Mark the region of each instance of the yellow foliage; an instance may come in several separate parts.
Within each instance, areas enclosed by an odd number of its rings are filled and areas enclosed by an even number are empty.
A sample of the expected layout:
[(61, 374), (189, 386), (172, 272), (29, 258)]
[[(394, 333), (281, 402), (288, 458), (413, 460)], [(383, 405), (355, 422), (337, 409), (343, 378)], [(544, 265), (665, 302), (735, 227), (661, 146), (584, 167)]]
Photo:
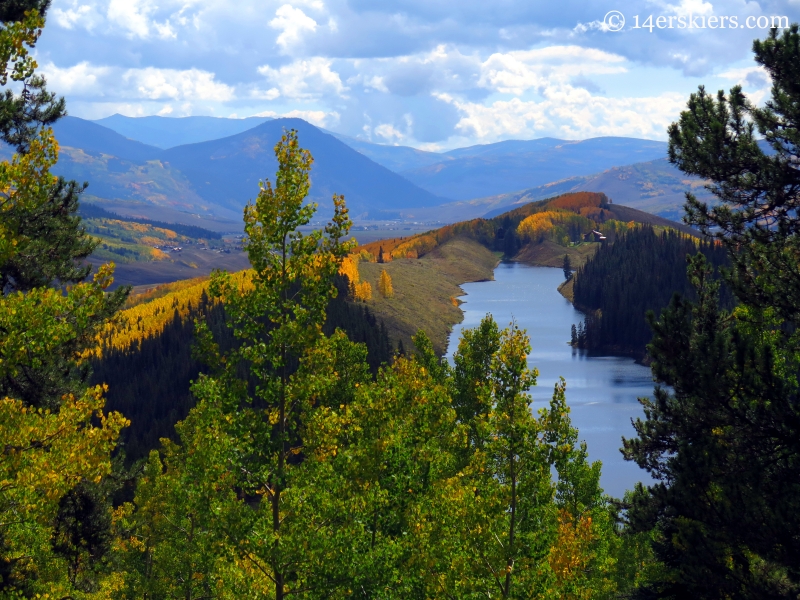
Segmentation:
[[(118, 413), (103, 414), (103, 388), (89, 388), (81, 397), (65, 396), (58, 412), (33, 408), (16, 399), (6, 398), (0, 400), (0, 452), (0, 521), (3, 525), (3, 559), (13, 564), (17, 573), (36, 572), (42, 567), (40, 553), (42, 548), (48, 548), (52, 534), (52, 524), (62, 496), (83, 480), (98, 482), (111, 471), (110, 453), (114, 448), (121, 429), (130, 423)], [(52, 588), (55, 598), (67, 597), (66, 590), (59, 585), (59, 579), (64, 580), (51, 562), (51, 569), (43, 572), (45, 580), (36, 582), (40, 589)]]
[(439, 240), (434, 235), (428, 234), (422, 234), (412, 238), (396, 247), (391, 253), (392, 258), (417, 258), (429, 252), (438, 246)]
[[(157, 289), (144, 294), (145, 300), (120, 312), (115, 324), (107, 323), (98, 340), (98, 345), (91, 354), (99, 358), (102, 354), (104, 348), (112, 348), (118, 350), (127, 350), (134, 346), (139, 346), (143, 340), (156, 336), (177, 316), (180, 320), (185, 320), (193, 308), (199, 306), (203, 292), (208, 288), (208, 280), (200, 279), (189, 280), (185, 286), (173, 285), (176, 289), (165, 295), (147, 300), (157, 294)], [(232, 275), (234, 281), (241, 290), (252, 289), (252, 270), (238, 272)]]
[(42, 130), (39, 136), (31, 141), (29, 153), (23, 155), (15, 154), (10, 162), (4, 160), (0, 165), (0, 262), (14, 255), (18, 237), (11, 219), (4, 218), (4, 213), (12, 213), (20, 209), (24, 210), (41, 199), (51, 184), (55, 182), (56, 177), (49, 173), (49, 169), (58, 161), (58, 146), (51, 129), (47, 128)]
[(380, 294), (385, 298), (391, 298), (393, 295), (393, 287), (391, 277), (386, 271), (385, 269), (382, 269), (378, 284), (378, 289)]
[[(567, 587), (577, 591), (567, 595), (572, 600), (588, 600), (591, 596), (592, 590), (585, 586), (569, 586), (575, 583), (583, 577), (586, 568), (593, 556), (591, 548), (596, 536), (593, 530), (591, 517), (579, 517), (576, 521), (566, 510), (561, 510), (558, 519), (558, 531), (556, 541), (550, 550), (549, 563), (552, 570), (556, 577), (559, 589)], [(584, 593), (581, 593), (581, 587), (584, 587)]]
[(358, 268), (358, 264), (360, 259), (359, 255), (349, 255), (343, 259), (339, 269), (339, 273), (347, 277), (351, 286), (360, 282), (360, 278)]
[(366, 302), (372, 299), (372, 285), (368, 282), (362, 282), (351, 286), (353, 290), (353, 295), (354, 299)]
[(560, 242), (564, 231), (562, 227), (568, 225), (578, 226), (584, 231), (590, 230), (595, 224), (590, 220), (567, 210), (548, 210), (532, 214), (521, 221), (517, 230), (520, 237), (533, 242), (540, 242), (549, 237), (556, 236), (556, 240)]
[(593, 192), (579, 192), (562, 195), (547, 203), (547, 207), (553, 209), (563, 209), (578, 213), (586, 208), (597, 207), (599, 208), (607, 199), (604, 194)]
[(175, 231), (157, 227), (152, 228), (157, 232), (161, 233), (165, 237), (170, 240), (178, 238), (178, 234)]
[(361, 256), (358, 254), (351, 254), (343, 259), (339, 269), (340, 274), (347, 276), (349, 283), (349, 291), (353, 299), (363, 301), (371, 300), (372, 296), (372, 286), (367, 282), (361, 282), (358, 266)]

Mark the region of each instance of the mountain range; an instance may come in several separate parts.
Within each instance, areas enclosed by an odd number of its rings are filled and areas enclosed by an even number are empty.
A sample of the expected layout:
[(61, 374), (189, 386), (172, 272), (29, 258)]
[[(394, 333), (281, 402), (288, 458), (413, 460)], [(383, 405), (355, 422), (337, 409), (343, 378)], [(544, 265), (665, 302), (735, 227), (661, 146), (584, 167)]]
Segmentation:
[(563, 194), (581, 191), (604, 192), (613, 202), (679, 222), (683, 214), (686, 192), (691, 192), (702, 201), (713, 202), (714, 198), (704, 187), (705, 181), (685, 175), (663, 159), (616, 167), (587, 176), (571, 177), (527, 189), (470, 200), (451, 203), (416, 212), (415, 217), (419, 219), (449, 222), (460, 219), (481, 217), (490, 218), (517, 206)]
[(160, 116), (132, 117), (115, 114), (94, 122), (110, 129), (124, 136), (158, 148), (165, 149), (182, 145), (214, 140), (243, 132), (272, 119), (269, 117), (251, 117), (240, 119), (203, 116), (195, 116), (175, 118)]
[(323, 209), (330, 208), (332, 193), (344, 194), (354, 217), (381, 217), (383, 210), (392, 218), (398, 209), (435, 206), (448, 201), (416, 186), (406, 179), (369, 159), (332, 136), (300, 119), (277, 119), (266, 121), (246, 131), (219, 139), (178, 146), (164, 150), (126, 137), (96, 123), (68, 116), (55, 125), (55, 134), (61, 145), (61, 157), (53, 172), (68, 178), (91, 183), (88, 192), (94, 199), (116, 202), (113, 207), (118, 213), (120, 201), (135, 204), (145, 216), (160, 217), (153, 209), (159, 207), (240, 221), (242, 207), (257, 195), (260, 181), (274, 176), (277, 166), (273, 149), (285, 129), (296, 129), (302, 146), (310, 150), (315, 159), (312, 175), (311, 199), (320, 203)]
[(469, 147), (438, 153), (400, 146), (381, 145), (322, 130), (300, 119), (280, 118), (223, 119), (208, 117), (173, 118), (161, 117), (130, 118), (117, 115), (93, 122), (69, 116), (55, 124), (56, 136), (61, 146), (61, 158), (54, 171), (68, 178), (90, 183), (86, 199), (97, 201), (118, 213), (197, 223), (197, 217), (240, 224), (242, 206), (257, 195), (259, 181), (273, 177), (277, 166), (272, 149), (285, 129), (297, 129), (300, 143), (313, 154), (311, 199), (320, 203), (323, 218), (330, 210), (332, 193), (345, 194), (353, 218), (373, 220), (400, 219), (453, 221), (485, 215), (516, 204), (571, 191), (603, 191), (616, 202), (674, 218), (680, 211), (685, 190), (702, 190), (701, 182), (683, 175), (665, 161), (666, 143), (632, 138), (608, 137), (577, 141), (555, 139), (515, 140)]

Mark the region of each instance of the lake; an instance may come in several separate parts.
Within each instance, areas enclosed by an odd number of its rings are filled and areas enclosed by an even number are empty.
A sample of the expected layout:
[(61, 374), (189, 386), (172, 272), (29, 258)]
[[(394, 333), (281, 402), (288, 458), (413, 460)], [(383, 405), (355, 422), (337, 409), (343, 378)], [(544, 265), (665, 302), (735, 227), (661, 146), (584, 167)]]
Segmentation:
[(572, 349), (569, 344), (571, 325), (581, 323), (585, 315), (575, 309), (556, 289), (564, 279), (562, 269), (529, 266), (517, 263), (500, 263), (494, 273), (495, 281), (465, 284), (461, 286), (466, 295), (461, 297), (465, 320), (455, 327), (449, 341), (447, 356), (451, 361), (462, 329), (476, 327), (487, 313), (491, 313), (501, 328), (507, 326), (513, 318), (530, 336), (532, 349), (528, 359), (529, 365), (539, 369), (538, 385), (532, 389), (533, 407), (537, 409), (547, 405), (560, 375), (567, 381), (566, 395), (573, 424), (579, 431), (579, 438), (587, 442), (590, 459), (603, 461), (601, 483), (606, 493), (619, 498), (638, 481), (650, 481), (649, 475), (635, 464), (625, 461), (619, 451), (622, 437), (634, 437), (631, 418), (642, 416), (643, 411), (636, 398), (653, 394), (653, 384), (650, 369), (635, 363), (632, 358), (609, 356), (588, 356)]

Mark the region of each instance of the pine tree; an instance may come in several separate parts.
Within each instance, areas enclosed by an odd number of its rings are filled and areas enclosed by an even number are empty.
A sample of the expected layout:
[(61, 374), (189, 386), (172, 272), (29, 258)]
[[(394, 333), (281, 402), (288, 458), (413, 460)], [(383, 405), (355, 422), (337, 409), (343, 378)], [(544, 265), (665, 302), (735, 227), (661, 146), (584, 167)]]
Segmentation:
[[(684, 171), (711, 180), (709, 188), (721, 202), (712, 208), (687, 194), (687, 219), (728, 246), (734, 267), (726, 276), (741, 304), (730, 313), (722, 312), (709, 265), (700, 255), (690, 261), (689, 272), (698, 300), (692, 303), (677, 296), (657, 320), (651, 318), (654, 334), (649, 350), (657, 386), (654, 400), (643, 400), (646, 418), (635, 423), (637, 438), (624, 441), (624, 455), (649, 471), (657, 483), (638, 487), (630, 499), (628, 515), (633, 530), (652, 530), (656, 536), (655, 551), (662, 568), (640, 592), (641, 598), (797, 598), (800, 588), (800, 405), (796, 378), (800, 368), (800, 339), (796, 325), (799, 314), (800, 269), (796, 258), (800, 245), (800, 223), (795, 212), (800, 205), (800, 174), (795, 163), (800, 136), (800, 37), (796, 24), (781, 34), (773, 28), (767, 40), (754, 42), (755, 59), (772, 76), (772, 96), (761, 109), (751, 105), (738, 86), (713, 98), (702, 88), (690, 98), (687, 109), (669, 130), (669, 159)], [(774, 152), (762, 151), (757, 136), (762, 136)]]
[[(734, 267), (730, 280), (740, 298), (754, 304), (776, 307), (787, 320), (800, 319), (800, 263), (796, 258), (800, 250), (800, 220), (796, 217), (800, 203), (800, 170), (798, 166), (798, 148), (800, 144), (800, 90), (796, 82), (800, 79), (800, 32), (795, 24), (781, 34), (773, 28), (765, 41), (754, 40), (753, 47), (755, 61), (765, 69), (772, 82), (771, 96), (762, 108), (757, 107), (744, 95), (740, 86), (733, 87), (727, 97), (721, 90), (715, 98), (702, 87), (689, 98), (688, 108), (669, 129), (669, 160), (683, 171), (711, 181), (708, 189), (721, 201), (711, 207), (691, 194), (687, 195), (686, 220), (730, 249)], [(762, 145), (769, 145), (769, 153)]]
[(571, 262), (568, 254), (564, 254), (563, 269), (565, 280), (568, 281), (573, 277)]

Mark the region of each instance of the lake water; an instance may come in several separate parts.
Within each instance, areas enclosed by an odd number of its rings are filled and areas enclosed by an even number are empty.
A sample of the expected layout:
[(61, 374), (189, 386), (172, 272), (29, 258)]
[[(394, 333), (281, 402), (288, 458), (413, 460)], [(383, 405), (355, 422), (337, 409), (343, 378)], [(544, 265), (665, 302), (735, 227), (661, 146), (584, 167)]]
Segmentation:
[(515, 319), (519, 327), (526, 330), (531, 339), (532, 350), (528, 358), (529, 365), (539, 369), (538, 383), (531, 391), (534, 409), (544, 407), (552, 396), (554, 386), (560, 375), (567, 381), (566, 395), (573, 424), (579, 431), (579, 438), (587, 442), (590, 459), (603, 461), (601, 483), (606, 493), (619, 498), (638, 481), (650, 481), (649, 475), (635, 464), (625, 461), (619, 451), (622, 437), (634, 437), (631, 419), (644, 415), (637, 397), (652, 396), (653, 386), (650, 370), (625, 357), (590, 357), (572, 349), (568, 343), (572, 324), (577, 324), (585, 318), (556, 289), (563, 280), (563, 270), (554, 268), (533, 267), (517, 263), (501, 263), (494, 272), (495, 281), (463, 284), (466, 295), (461, 297), (464, 321), (455, 327), (449, 341), (447, 356), (451, 361), (463, 328), (475, 328), (487, 313), (491, 313), (501, 329)]

